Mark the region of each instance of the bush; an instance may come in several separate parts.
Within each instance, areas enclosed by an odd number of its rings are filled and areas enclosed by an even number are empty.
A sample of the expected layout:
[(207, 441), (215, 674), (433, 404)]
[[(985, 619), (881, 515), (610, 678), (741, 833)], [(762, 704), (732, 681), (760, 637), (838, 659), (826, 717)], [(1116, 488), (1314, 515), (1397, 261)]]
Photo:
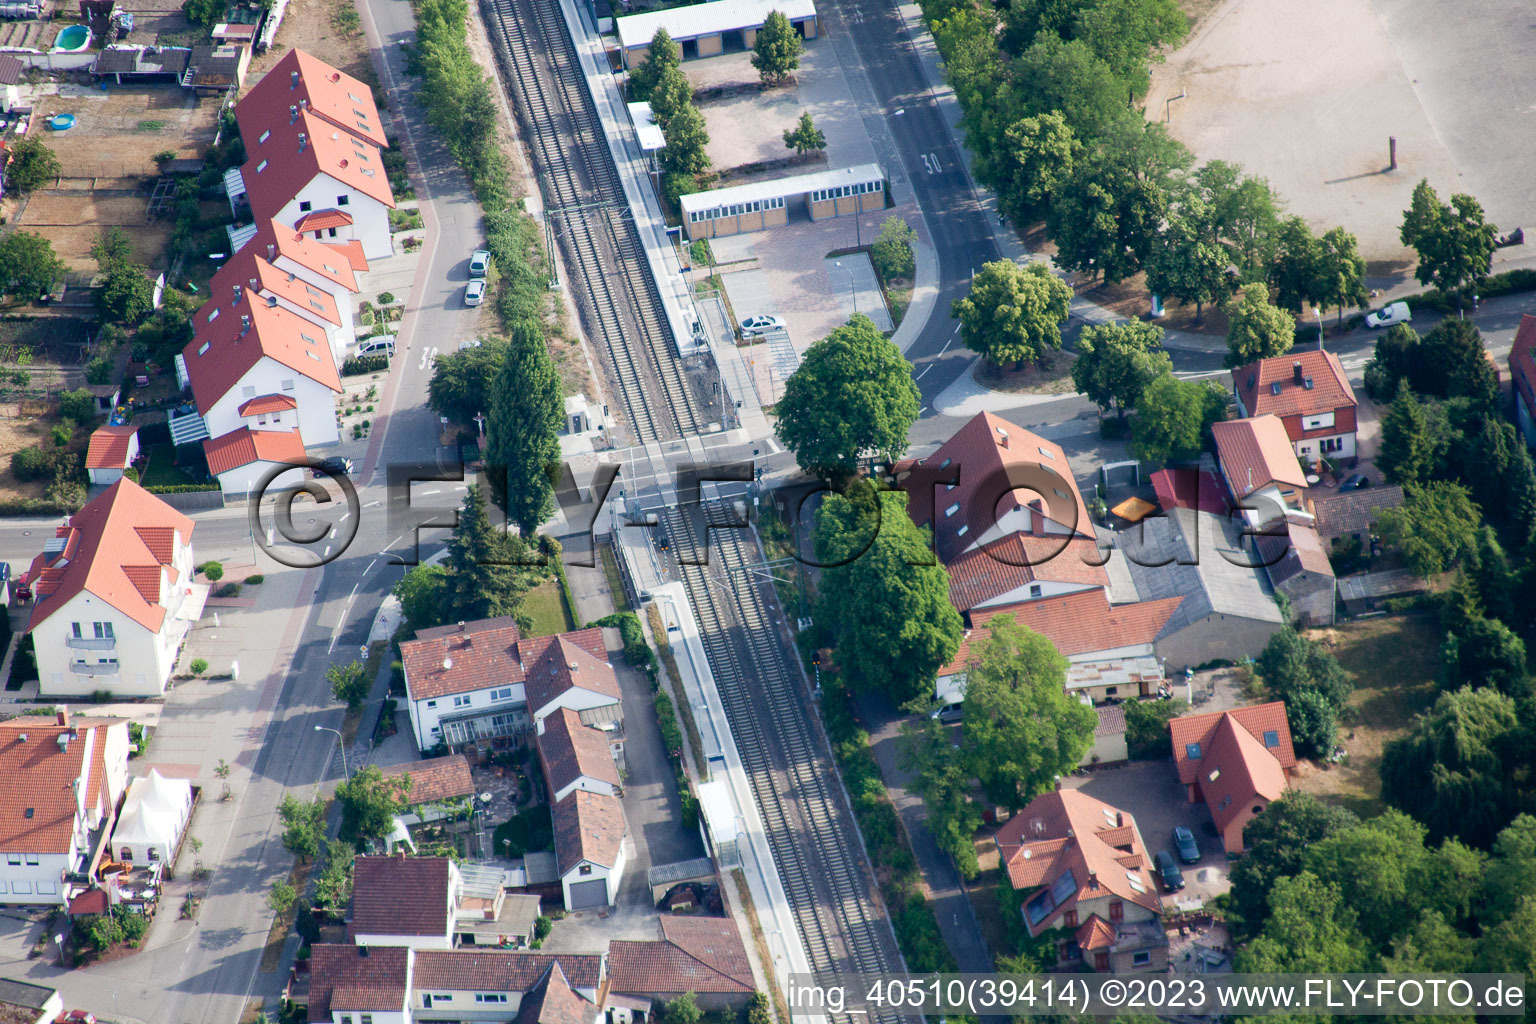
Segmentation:
[(53, 444), (57, 448), (62, 448), (67, 446), (73, 437), (73, 429), (67, 423), (60, 423), (51, 428), (50, 434), (50, 438)]
[(189, 668), (192, 674), (196, 676), (200, 676), (208, 670), (209, 664), (206, 659), (200, 658), (194, 658), (190, 663)]
[(210, 582), (217, 582), (222, 579), (224, 572), (222, 564), (216, 561), (208, 561), (197, 567), (197, 571), (203, 573)]
[(633, 612), (618, 612), (595, 621), (592, 625), (619, 629), (624, 646), (625, 659), (628, 664), (654, 672), (656, 660), (655, 655), (646, 639), (639, 619)]
[(97, 357), (88, 363), (85, 373), (87, 383), (94, 385), (104, 385), (110, 382), (114, 363), (104, 357)]
[(59, 413), (62, 418), (83, 425), (94, 423), (96, 417), (95, 398), (84, 388), (61, 393), (59, 400)]
[(244, 583), (247, 585), (261, 585), (264, 581), (264, 574), (255, 574), (245, 578)]
[(43, 479), (53, 475), (52, 459), (42, 449), (35, 447), (27, 447), (12, 454), (10, 465), (12, 474), (18, 481), (27, 482)]
[(222, 598), (233, 597), (237, 597), (241, 594), (242, 590), (241, 584), (233, 582), (222, 585), (213, 592), (213, 596)]
[(202, 484), (165, 485), (156, 485), (144, 488), (148, 493), (155, 494), (189, 493), (215, 491), (220, 490), (220, 485), (215, 481)]
[(394, 303), (396, 297), (390, 292), (387, 291), (379, 294), (377, 300), (380, 306), (386, 306)]
[(349, 358), (344, 361), (341, 371), (341, 377), (363, 375), (388, 370), (389, 358), (384, 355), (370, 355)]
[(541, 940), (547, 937), (550, 933), (552, 929), (552, 922), (550, 918), (544, 915), (540, 915), (535, 919), (534, 933), (536, 938)]
[(114, 698), (112, 691), (108, 690), (97, 690), (92, 693), (91, 697), (92, 703), (101, 704), (111, 703)]

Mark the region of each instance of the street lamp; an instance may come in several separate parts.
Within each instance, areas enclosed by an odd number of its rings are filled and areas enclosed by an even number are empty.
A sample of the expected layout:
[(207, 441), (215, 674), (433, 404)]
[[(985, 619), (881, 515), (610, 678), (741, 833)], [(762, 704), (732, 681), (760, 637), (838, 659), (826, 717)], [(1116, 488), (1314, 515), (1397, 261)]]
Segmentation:
[(1181, 89), (1180, 95), (1169, 97), (1165, 102), (1165, 123), (1171, 122), (1171, 103), (1178, 100), (1181, 100), (1187, 97), (1187, 89)]
[(338, 746), (340, 749), (343, 762), (344, 776), (349, 782), (350, 778), (345, 752), (344, 738), (341, 732), (333, 728), (325, 727), (317, 724), (313, 726), (315, 731), (321, 731), (330, 732), (336, 735), (338, 739)]
[(850, 285), (850, 294), (853, 305), (853, 313), (857, 315), (857, 297), (854, 277), (851, 268), (844, 267), (840, 261), (834, 261), (833, 267), (849, 275)]

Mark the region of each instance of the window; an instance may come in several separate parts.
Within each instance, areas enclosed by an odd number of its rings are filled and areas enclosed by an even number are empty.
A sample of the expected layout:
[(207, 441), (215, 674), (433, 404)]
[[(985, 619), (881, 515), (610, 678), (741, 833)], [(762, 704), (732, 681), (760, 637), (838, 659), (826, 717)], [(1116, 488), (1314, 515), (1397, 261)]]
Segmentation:
[(1109, 905), (1109, 917), (1112, 922), (1118, 922), (1123, 920), (1124, 912), (1124, 905), (1122, 901), (1116, 900)]
[(967, 534), (969, 529), (969, 524), (963, 524), (957, 531), (956, 536), (961, 537)]
[(94, 634), (97, 639), (114, 639), (113, 624), (110, 622), (93, 622), (93, 628)]
[(39, 855), (35, 853), (27, 853), (25, 856), (25, 864), (28, 866), (38, 866), (39, 862)]
[(946, 509), (945, 514), (946, 518), (951, 517), (960, 510), (960, 503), (958, 502), (953, 503)]
[(314, 231), (314, 238), (317, 240), (321, 239), (323, 234), (322, 230), (318, 229)]
[(360, 1024), (373, 1024), (373, 1015), (371, 1014), (365, 1013), (360, 1015)]
[(7, 863), (11, 866), (21, 866), (21, 854), (7, 854)]
[(210, 342), (205, 341), (198, 349), (198, 355), (201, 356), (206, 354), (210, 348)]
[[(355, 104), (361, 104), (363, 100), (348, 91), (348, 99)], [(354, 110), (354, 114), (358, 117), (362, 118), (367, 116), (356, 110)]]
[(1042, 586), (1039, 584), (1030, 584), (1030, 596), (1033, 598), (1037, 598), (1042, 596)]
[(1055, 457), (1050, 451), (1041, 446), (1037, 446), (1037, 450), (1042, 457), (1054, 461)]
[(940, 464), (939, 469), (944, 469), (951, 465), (953, 461), (952, 458), (947, 458)]
[(1215, 782), (1220, 778), (1221, 772), (1219, 768), (1214, 768), (1208, 775), (1208, 781)]
[(337, 235), (337, 229), (333, 227), (328, 229), (328, 237), (335, 238)]
[(32, 893), (32, 883), (27, 881), (13, 881), (11, 885), (12, 892), (18, 894), (28, 894)]
[(338, 207), (343, 207), (349, 205), (349, 195), (341, 195), (337, 197), (337, 203)]
[(260, 136), (258, 140), (258, 145), (263, 144), (267, 141), (271, 134), (270, 130), (265, 130)]
[(149, 861), (154, 862), (159, 861), (159, 853), (157, 848), (150, 846), (147, 851)]
[(476, 1003), (489, 1004), (505, 1004), (508, 1000), (506, 993), (476, 993), (475, 997)]
[(513, 695), (511, 686), (493, 690), (491, 696), (492, 701), (511, 700)]
[(133, 850), (129, 847), (125, 846), (121, 848), (119, 859), (123, 861), (129, 861), (133, 860)]
[[(1132, 953), (1132, 962), (1133, 966), (1145, 966), (1149, 964), (1151, 959), (1150, 951), (1137, 951)], [(369, 1024), (366, 1020), (363, 1024)]]
[(1106, 687), (1105, 692), (1106, 696), (1112, 696), (1116, 695), (1118, 691), (1118, 687)]
[(262, 426), (266, 425), (267, 419), (265, 414), (258, 414), (258, 425)]
[(317, 344), (316, 339), (301, 331), (300, 335), (303, 340), (312, 345)]
[(1067, 910), (1063, 916), (1064, 918), (1063, 923), (1066, 928), (1074, 928), (1078, 926), (1078, 915), (1076, 910)]
[(264, 159), (260, 161), (256, 168), (258, 174), (265, 170), (268, 165), (268, 161)]
[(314, 360), (319, 362), (319, 357), (315, 353), (311, 351), (306, 351), (305, 355)]
[(1094, 970), (1102, 972), (1109, 970), (1109, 954), (1106, 952), (1095, 952)]
[(308, 300), (308, 304), (315, 310), (323, 313), (325, 309), (323, 305), (313, 300)]
[(256, 388), (253, 386), (242, 386), (242, 397), (246, 399), (254, 398), (256, 393)]
[(472, 702), (472, 697), (469, 695), (461, 695), (453, 697), (453, 705), (455, 708), (469, 706)]
[(312, 286), (308, 284), (304, 284), (304, 289), (310, 296), (321, 297), (322, 293)]
[(1199, 760), (1202, 756), (1201, 745), (1198, 743), (1191, 743), (1186, 745), (1186, 757), (1191, 760)]
[(1266, 748), (1273, 748), (1279, 745), (1278, 730), (1266, 730), (1263, 735), (1263, 741)]
[(582, 875), (588, 875), (592, 873), (592, 865), (584, 863), (578, 868), (578, 873)]
[(71, 623), (72, 629), (72, 634), (74, 638), (79, 639), (83, 638), (82, 624), (78, 622)]
[(431, 708), (436, 707), (438, 702), (435, 700), (430, 700), (426, 702), (426, 707)]
[(357, 121), (358, 126), (362, 129), (366, 131), (369, 127), (365, 122), (361, 121)]
[(301, 212), (309, 212), (312, 207), (311, 201), (300, 201), (299, 208)]
[(281, 382), (281, 388), (285, 391), (293, 391), (295, 387), (295, 383), (293, 379), (286, 379)]
[(221, 311), (219, 307), (215, 307), (207, 318), (207, 322), (210, 324), (217, 319)]
[(1252, 814), (1257, 815), (1263, 812), (1263, 806), (1259, 805), (1255, 805), (1252, 809)]

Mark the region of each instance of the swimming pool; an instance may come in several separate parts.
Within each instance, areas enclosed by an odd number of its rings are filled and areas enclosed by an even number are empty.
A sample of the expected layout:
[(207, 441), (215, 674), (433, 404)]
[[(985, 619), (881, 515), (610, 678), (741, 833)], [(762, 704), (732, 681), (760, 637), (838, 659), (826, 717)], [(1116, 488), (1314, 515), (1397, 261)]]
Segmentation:
[(63, 29), (57, 37), (53, 48), (53, 52), (78, 52), (88, 48), (91, 40), (91, 31), (86, 25), (70, 25)]

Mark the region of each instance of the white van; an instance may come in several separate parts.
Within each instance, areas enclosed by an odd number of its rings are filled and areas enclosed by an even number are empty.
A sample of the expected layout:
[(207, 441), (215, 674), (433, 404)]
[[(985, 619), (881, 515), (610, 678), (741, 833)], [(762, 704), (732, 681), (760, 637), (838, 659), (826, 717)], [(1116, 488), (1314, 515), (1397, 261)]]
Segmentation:
[(391, 335), (377, 335), (361, 341), (358, 345), (357, 353), (358, 357), (377, 355), (393, 356), (395, 349), (395, 338)]
[(1409, 323), (1412, 319), (1411, 311), (1407, 302), (1400, 301), (1391, 303), (1367, 315), (1366, 320), (1367, 326), (1371, 328), (1380, 328), (1402, 323)]

